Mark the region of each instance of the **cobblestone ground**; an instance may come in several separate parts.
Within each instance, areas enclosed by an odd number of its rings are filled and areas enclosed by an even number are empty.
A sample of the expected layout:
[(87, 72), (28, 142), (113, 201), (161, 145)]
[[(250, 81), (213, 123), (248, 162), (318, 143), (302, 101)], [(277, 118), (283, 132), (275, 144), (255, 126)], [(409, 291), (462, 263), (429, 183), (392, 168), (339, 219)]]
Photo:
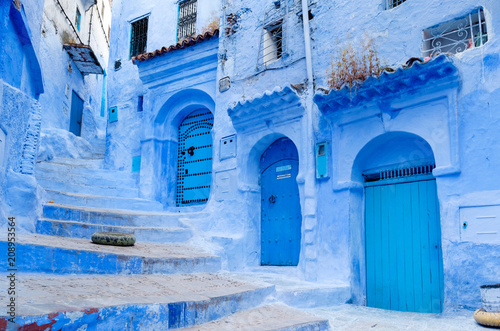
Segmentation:
[(479, 326), (473, 318), (473, 311), (459, 311), (441, 314), (442, 315), (400, 312), (377, 309), (351, 305), (343, 305), (335, 307), (307, 309), (307, 311), (320, 317), (328, 319), (332, 330), (350, 330), (354, 331), (371, 330), (375, 331), (390, 330), (435, 331), (453, 331), (496, 330)]

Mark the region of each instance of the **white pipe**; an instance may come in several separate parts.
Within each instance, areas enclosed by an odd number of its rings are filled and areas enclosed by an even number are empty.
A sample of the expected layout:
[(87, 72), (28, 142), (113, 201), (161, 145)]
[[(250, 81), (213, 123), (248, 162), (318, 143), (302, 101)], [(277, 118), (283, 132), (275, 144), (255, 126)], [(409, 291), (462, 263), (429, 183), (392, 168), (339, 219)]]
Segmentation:
[(309, 13), (308, 0), (302, 0), (302, 8), (303, 26), (304, 34), (306, 62), (307, 72), (308, 86), (312, 88), (313, 80), (313, 73), (312, 62), (311, 49), (310, 36), (309, 17)]
[[(305, 146), (306, 160), (305, 164), (306, 170), (304, 176), (304, 208), (303, 210), (304, 216), (303, 220), (310, 224), (314, 224), (308, 231), (312, 232), (313, 243), (317, 243), (317, 216), (316, 214), (317, 206), (315, 156), (314, 133), (314, 116), (313, 118), (314, 103), (313, 99), (314, 95), (314, 79), (312, 63), (311, 44), (309, 21), (309, 13), (308, 0), (302, 0), (302, 10), (303, 24), (307, 74), (307, 92), (305, 96), (305, 110), (306, 114), (305, 129)], [(305, 258), (306, 255), (311, 256), (311, 252), (308, 254), (302, 250), (316, 250), (317, 246), (302, 245), (301, 253), (302, 265), (302, 269), (305, 273), (305, 279), (309, 281), (315, 281), (317, 278), (317, 260), (313, 257)]]

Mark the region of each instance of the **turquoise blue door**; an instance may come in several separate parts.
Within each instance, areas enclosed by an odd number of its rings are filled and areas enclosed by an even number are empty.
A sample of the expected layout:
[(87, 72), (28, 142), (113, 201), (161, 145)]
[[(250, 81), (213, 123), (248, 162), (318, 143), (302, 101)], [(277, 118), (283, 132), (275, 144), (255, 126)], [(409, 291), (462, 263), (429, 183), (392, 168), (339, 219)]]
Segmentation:
[(297, 149), (291, 140), (287, 138), (281, 138), (273, 143), (263, 154), (260, 161), (261, 177), (261, 265), (294, 266), (298, 264), (300, 252), (301, 230), (302, 220), (298, 187), (296, 180), (299, 165)]
[(370, 183), (365, 187), (366, 215), (366, 258), (367, 306), (393, 310), (429, 313), (441, 313), (443, 306), (443, 273), (439, 209), (435, 179), (389, 183), (383, 186), (383, 181)]
[(78, 95), (78, 94), (73, 91), (72, 96), (71, 105), (70, 126), (70, 130), (68, 130), (77, 136), (81, 136), (81, 130), (83, 110), (83, 106), (84, 102), (83, 101)]
[(188, 115), (179, 126), (178, 133), (178, 143), (177, 183), (176, 202), (176, 206), (186, 206), (203, 204), (207, 202), (210, 194), (210, 189), (212, 177), (212, 139), (211, 132), (213, 125), (213, 115), (208, 109), (201, 109), (193, 112)]

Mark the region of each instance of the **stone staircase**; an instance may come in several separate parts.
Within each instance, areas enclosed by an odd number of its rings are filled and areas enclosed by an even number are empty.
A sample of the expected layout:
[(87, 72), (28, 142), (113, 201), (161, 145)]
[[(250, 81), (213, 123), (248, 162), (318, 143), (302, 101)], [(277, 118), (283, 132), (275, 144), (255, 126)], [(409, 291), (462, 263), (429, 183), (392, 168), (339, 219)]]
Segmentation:
[[(221, 271), (221, 259), (192, 243), (192, 230), (182, 221), (206, 217), (204, 212), (182, 213), (164, 212), (160, 203), (139, 198), (135, 176), (129, 173), (102, 169), (102, 159), (72, 159), (56, 158), (49, 162), (42, 162), (37, 165), (36, 178), (46, 193), (43, 214), (36, 224), (37, 234), (18, 235), (16, 250), (18, 258), (16, 262), (18, 288), (16, 325), (7, 324), (7, 317), (0, 313), (0, 328), (49, 329), (110, 330), (161, 330), (187, 328), (194, 330), (328, 330), (328, 321), (277, 302), (284, 301), (296, 306), (315, 304), (304, 299), (318, 289), (285, 283), (279, 274), (275, 280), (267, 274), (231, 274)], [(136, 245), (129, 247), (120, 247), (92, 244), (90, 238), (95, 231), (108, 231), (134, 233), (137, 239)], [(345, 302), (347, 286), (338, 286), (331, 288), (321, 288), (316, 296), (320, 302), (326, 298), (334, 304)], [(0, 240), (0, 248), (7, 252), (9, 243)], [(0, 286), (7, 286), (8, 277), (0, 277)], [(7, 271), (7, 261), (0, 259), (0, 267)], [(314, 301), (314, 296), (307, 299)]]

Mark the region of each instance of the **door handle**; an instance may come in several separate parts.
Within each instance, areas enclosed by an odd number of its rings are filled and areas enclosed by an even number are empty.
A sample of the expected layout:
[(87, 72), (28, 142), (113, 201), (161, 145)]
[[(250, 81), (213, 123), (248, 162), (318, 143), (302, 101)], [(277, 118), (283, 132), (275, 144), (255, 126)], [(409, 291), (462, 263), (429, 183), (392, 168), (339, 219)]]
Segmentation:
[(189, 155), (193, 156), (194, 154), (194, 150), (196, 149), (192, 146), (187, 150)]
[(268, 200), (270, 204), (271, 202), (273, 205), (276, 201), (277, 197), (275, 195), (271, 195)]

